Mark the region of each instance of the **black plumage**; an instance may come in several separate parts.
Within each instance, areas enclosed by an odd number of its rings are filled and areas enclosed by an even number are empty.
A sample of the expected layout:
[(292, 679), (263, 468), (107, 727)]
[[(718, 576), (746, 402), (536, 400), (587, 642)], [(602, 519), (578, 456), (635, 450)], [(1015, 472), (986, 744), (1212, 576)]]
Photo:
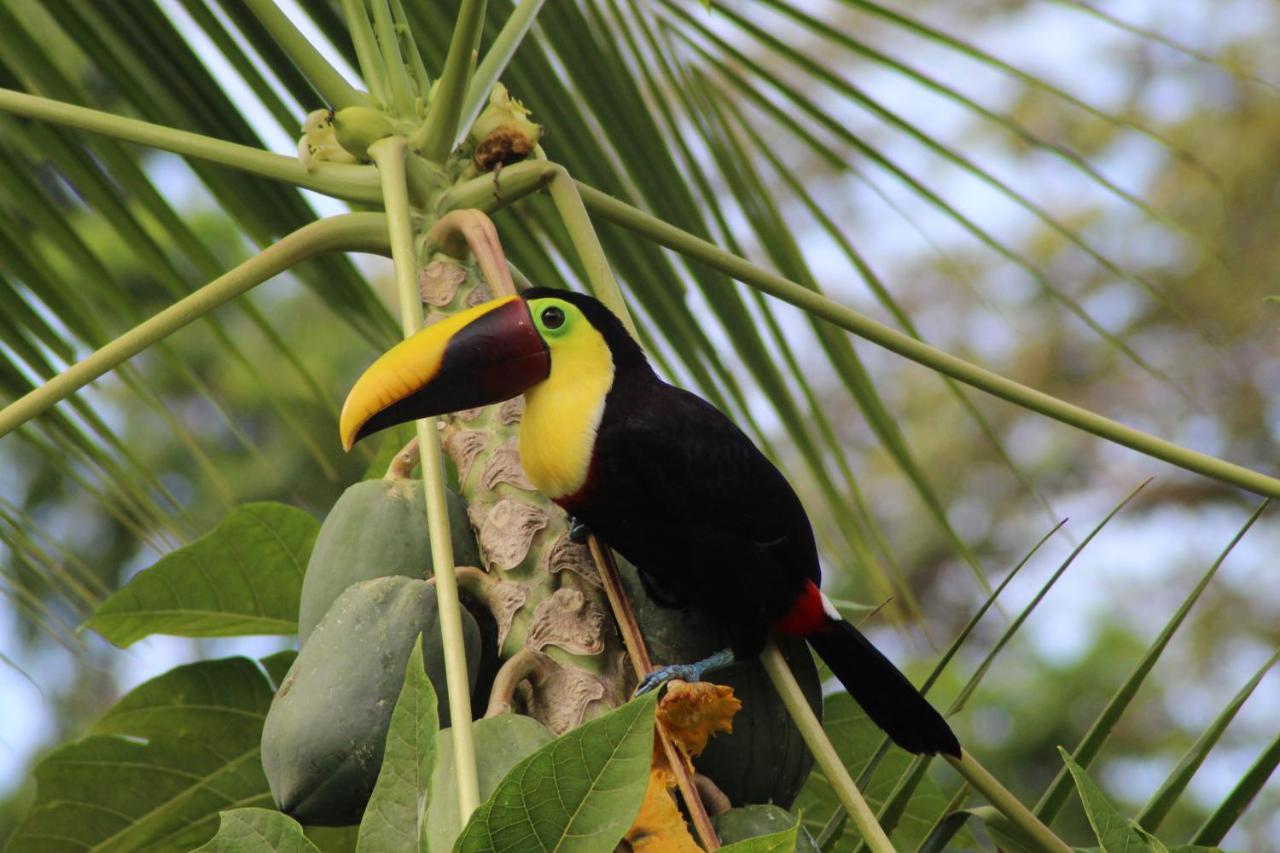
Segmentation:
[(637, 567), (646, 589), (659, 604), (705, 611), (726, 629), (736, 658), (759, 655), (770, 632), (782, 626), (807, 639), (870, 717), (902, 747), (912, 752), (961, 754), (959, 744), (946, 722), (897, 668), (848, 622), (824, 611), (819, 591), (819, 563), (813, 532), (804, 508), (788, 481), (738, 427), (709, 402), (660, 380), (618, 319), (592, 298), (544, 290), (525, 297), (551, 294), (575, 303), (603, 335), (614, 357), (614, 376), (595, 438), (587, 482), (575, 493), (557, 501)]

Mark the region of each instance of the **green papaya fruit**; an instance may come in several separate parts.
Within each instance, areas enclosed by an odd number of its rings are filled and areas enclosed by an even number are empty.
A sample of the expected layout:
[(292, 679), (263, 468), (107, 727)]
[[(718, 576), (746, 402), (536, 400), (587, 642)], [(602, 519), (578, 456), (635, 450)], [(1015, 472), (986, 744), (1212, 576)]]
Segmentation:
[[(787, 829), (798, 822), (798, 817), (778, 806), (761, 804), (735, 808), (714, 817), (712, 823), (722, 843), (728, 844), (759, 836), (777, 833)], [(820, 853), (820, 849), (808, 830), (802, 824), (797, 835), (796, 853)]]
[[(304, 645), (333, 602), (352, 584), (374, 578), (395, 575), (421, 579), (432, 577), (433, 570), (422, 480), (389, 478), (362, 481), (349, 487), (332, 507), (318, 534), (304, 576), (299, 608), (299, 644)], [(453, 490), (445, 490), (456, 565), (480, 565), (480, 558), (463, 499)]]
[[(812, 769), (813, 759), (759, 660), (749, 660), (710, 674), (709, 680), (732, 687), (743, 706), (734, 719), (732, 733), (713, 736), (702, 754), (693, 761), (697, 770), (713, 780), (735, 805), (773, 802), (789, 808)], [(728, 646), (728, 636), (708, 618), (691, 611), (661, 607), (647, 596), (633, 566), (620, 560), (620, 572), (650, 654), (655, 664), (684, 663), (700, 660)], [(787, 639), (778, 644), (819, 720), (822, 715), (821, 684), (813, 658), (803, 640)]]
[[(337, 826), (358, 822), (375, 783), (379, 771), (391, 714), (403, 683), (406, 664), (419, 635), (423, 636), (424, 668), (438, 694), (441, 725), (450, 723), (435, 588), (423, 580), (394, 576), (356, 583), (339, 596), (295, 659), (272, 702), (265, 721), (262, 738), (262, 763), (277, 807), (304, 824)], [(474, 686), (481, 642), (475, 620), (463, 612), (463, 626), (469, 676)]]
[[(476, 721), (473, 728), (480, 800), (487, 800), (510, 769), (517, 763), (553, 739), (554, 735), (545, 725), (530, 717), (509, 713)], [(438, 733), (434, 768), (429, 785), (426, 825), (430, 853), (451, 851), (455, 840), (463, 828), (460, 818), (455, 779), (455, 764), (451, 729), (443, 729)]]

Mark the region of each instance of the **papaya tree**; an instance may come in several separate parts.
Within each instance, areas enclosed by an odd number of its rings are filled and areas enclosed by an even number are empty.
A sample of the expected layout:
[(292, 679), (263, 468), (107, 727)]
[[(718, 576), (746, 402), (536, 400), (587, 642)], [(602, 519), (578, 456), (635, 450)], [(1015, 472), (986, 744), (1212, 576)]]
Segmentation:
[[(42, 536), (5, 500), (6, 542), (91, 631), (122, 648), (148, 637), (296, 636), (299, 650), (196, 660), (138, 685), (35, 767), (36, 798), (5, 849), (285, 850), (770, 849), (937, 849), (984, 832), (1002, 849), (1163, 848), (1159, 827), (1274, 657), (1222, 708), (1142, 812), (1130, 818), (1090, 777), (1090, 768), (1179, 626), (1266, 504), (1241, 522), (1094, 719), (1060, 756), (1039, 800), (996, 779), (976, 747), (942, 768), (891, 747), (846, 694), (822, 695), (822, 674), (802, 645), (774, 647), (703, 684), (632, 699), (635, 682), (657, 661), (690, 661), (724, 645), (709, 622), (657, 605), (602, 541), (577, 542), (567, 517), (528, 482), (517, 453), (520, 400), (415, 423), (353, 459), (336, 453), (337, 399), (361, 358), (317, 378), (339, 340), (368, 353), (479, 302), (535, 284), (590, 291), (632, 328), (659, 368), (731, 414), (805, 489), (828, 565), (860, 579), (857, 590), (904, 624), (922, 613), (843, 443), (829, 390), (858, 415), (929, 536), (968, 577), (976, 596), (940, 647), (922, 689), (944, 681), (955, 695), (947, 711), (962, 730), (970, 697), (1005, 647), (1081, 551), (1134, 494), (1098, 522), (1019, 611), (998, 598), (1052, 531), (997, 582), (955, 523), (943, 494), (854, 338), (933, 371), (956, 417), (983, 435), (1005, 478), (1036, 488), (973, 391), (1260, 499), (1280, 495), (1280, 480), (1074, 404), (932, 344), (859, 253), (857, 233), (788, 161), (839, 174), (873, 164), (1005, 259), (1043, 296), (1138, 371), (1168, 379), (1030, 255), (1011, 248), (834, 115), (856, 105), (1034, 219), (1050, 236), (1134, 291), (1166, 299), (1092, 237), (860, 88), (840, 68), (779, 35), (783, 27), (924, 87), (984, 118), (992, 112), (944, 81), (885, 55), (844, 18), (834, 24), (796, 4), (577, 3), (367, 0), (67, 4), (65, 9), (7, 0), (0, 2), (3, 215), (5, 404), (0, 434), (38, 456), (160, 556), (116, 589)], [(181, 441), (222, 505), (210, 525), (189, 516), (183, 484), (158, 476), (95, 405), (92, 383), (107, 376)], [(262, 491), (236, 486), (151, 381), (154, 362), (192, 399), (286, 500), (249, 500)], [(232, 265), (209, 246), (167, 192), (155, 153), (179, 156), (253, 254)], [(175, 346), (200, 326), (218, 360), (245, 371), (286, 451), (265, 450), (222, 401), (217, 371), (198, 369)], [(849, 13), (971, 58), (1049, 98), (1071, 96), (916, 18), (873, 3), (848, 2)], [(854, 308), (807, 256), (797, 212), (866, 280), (882, 318)], [(1216, 846), (1280, 759), (1272, 744), (1189, 841), (1200, 849)], [(1082, 157), (1006, 116), (993, 117), (1006, 133), (1064, 159), (1078, 177), (1147, 210)], [(299, 282), (317, 319), (291, 317), (253, 290), (284, 274)], [(967, 645), (1003, 612), (1006, 624), (966, 681), (956, 671)], [(1071, 840), (1056, 821), (1074, 794), (1090, 833)], [(389, 257), (391, 294), (348, 254)], [(42, 593), (19, 598), (36, 623), (54, 621)], [(285, 154), (264, 143), (267, 132), (297, 143)], [(142, 263), (155, 281), (129, 281), (129, 263)], [(1094, 109), (1109, 127), (1134, 122)], [(837, 106), (794, 84), (798, 74)]]

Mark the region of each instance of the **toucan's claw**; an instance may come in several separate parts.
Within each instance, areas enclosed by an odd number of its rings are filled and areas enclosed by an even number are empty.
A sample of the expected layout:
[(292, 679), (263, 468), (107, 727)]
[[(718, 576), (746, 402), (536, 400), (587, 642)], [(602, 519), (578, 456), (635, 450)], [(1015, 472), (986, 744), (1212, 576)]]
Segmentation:
[(736, 661), (732, 649), (724, 649), (702, 660), (693, 663), (668, 665), (660, 668), (650, 673), (642, 679), (635, 692), (637, 696), (657, 689), (669, 681), (678, 679), (690, 682), (702, 681), (707, 673), (729, 666)]
[(579, 544), (584, 544), (591, 535), (590, 529), (582, 522), (576, 518), (571, 516), (569, 520), (570, 523), (569, 536), (570, 541)]

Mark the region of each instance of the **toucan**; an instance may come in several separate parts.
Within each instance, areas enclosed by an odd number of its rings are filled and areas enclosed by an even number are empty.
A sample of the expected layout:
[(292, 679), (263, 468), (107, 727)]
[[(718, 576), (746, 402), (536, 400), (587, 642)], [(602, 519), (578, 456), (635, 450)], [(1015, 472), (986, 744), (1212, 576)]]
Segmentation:
[(807, 513), (786, 478), (730, 419), (706, 400), (662, 380), (619, 318), (594, 297), (561, 290), (534, 287), (518, 295), (488, 301), (452, 315), (406, 339), (376, 360), (353, 386), (340, 416), (340, 435), (347, 451), (361, 438), (397, 423), (495, 403), (525, 395), (518, 449), (527, 477), (539, 490), (636, 566), (647, 593), (660, 605), (700, 610), (724, 628), (731, 645), (704, 661), (665, 666), (643, 679), (640, 690), (651, 689), (674, 677), (696, 682), (713, 669), (759, 655), (771, 633), (805, 638), (876, 725), (909, 753), (960, 755), (959, 742), (946, 722), (898, 669), (836, 610), (821, 591), (818, 553)]

